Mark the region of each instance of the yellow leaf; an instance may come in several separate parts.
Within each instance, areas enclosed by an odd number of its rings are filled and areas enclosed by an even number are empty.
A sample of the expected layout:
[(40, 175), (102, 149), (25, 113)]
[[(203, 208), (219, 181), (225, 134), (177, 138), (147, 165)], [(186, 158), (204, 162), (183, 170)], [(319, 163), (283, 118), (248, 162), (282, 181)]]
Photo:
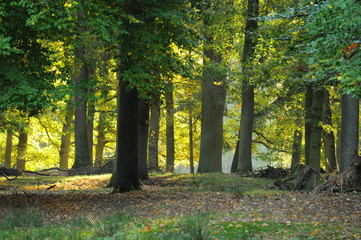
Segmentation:
[(313, 236), (315, 236), (319, 234), (319, 230), (315, 229), (317, 230), (312, 231), (311, 234)]

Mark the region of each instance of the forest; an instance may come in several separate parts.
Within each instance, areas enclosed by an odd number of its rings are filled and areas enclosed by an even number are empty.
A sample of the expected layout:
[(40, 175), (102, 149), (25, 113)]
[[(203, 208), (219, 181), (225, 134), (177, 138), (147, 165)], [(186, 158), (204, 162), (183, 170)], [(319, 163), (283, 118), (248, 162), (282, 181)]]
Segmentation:
[[(358, 239), (361, 235), (361, 170), (359, 114), (361, 91), (361, 2), (357, 0), (210, 0), (206, 1), (186, 0), (115, 0), (111, 1), (89, 0), (1, 0), (0, 7), (0, 205), (5, 210), (0, 212), (0, 239), (68, 239)], [(71, 224), (70, 230), (64, 225), (49, 230), (48, 225)]]

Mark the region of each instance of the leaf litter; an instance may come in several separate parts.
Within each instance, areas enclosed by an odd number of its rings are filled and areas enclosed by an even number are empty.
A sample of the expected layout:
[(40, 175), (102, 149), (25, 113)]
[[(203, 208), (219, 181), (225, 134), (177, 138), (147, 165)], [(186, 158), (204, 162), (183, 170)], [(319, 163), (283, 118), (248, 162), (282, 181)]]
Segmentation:
[[(225, 216), (218, 221), (236, 222), (258, 222), (265, 224), (272, 222), (288, 225), (292, 223), (310, 223), (315, 225), (322, 224), (329, 224), (340, 227), (346, 226), (361, 230), (361, 193), (318, 193), (296, 192), (267, 192), (259, 194), (237, 194), (232, 192), (216, 191), (198, 191), (196, 187), (191, 180), (179, 181), (179, 186), (174, 180), (167, 182), (167, 178), (153, 177), (143, 183), (143, 190), (124, 194), (110, 194), (111, 190), (104, 188), (110, 177), (88, 178), (84, 177), (69, 181), (58, 183), (46, 182), (46, 185), (37, 186), (31, 185), (18, 186), (0, 191), (0, 219), (6, 216), (8, 211), (26, 206), (32, 206), (44, 215), (44, 219), (47, 224), (54, 224), (65, 223), (77, 217), (88, 216), (99, 218), (116, 213), (122, 213), (151, 219), (161, 216), (174, 217), (185, 216), (200, 212)], [(316, 229), (311, 235), (317, 235)], [(50, 190), (45, 190), (54, 185)]]

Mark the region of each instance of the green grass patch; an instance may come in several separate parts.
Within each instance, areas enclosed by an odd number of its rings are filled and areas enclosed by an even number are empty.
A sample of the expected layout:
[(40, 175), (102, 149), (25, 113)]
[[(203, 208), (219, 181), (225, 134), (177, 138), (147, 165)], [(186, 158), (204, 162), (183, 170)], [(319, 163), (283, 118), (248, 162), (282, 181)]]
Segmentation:
[(360, 230), (345, 225), (320, 223), (290, 222), (254, 221), (245, 222), (241, 215), (212, 215), (204, 213), (197, 213), (189, 216), (174, 217), (166, 216), (155, 218), (149, 218), (133, 217), (129, 215), (117, 214), (106, 217), (100, 220), (90, 217), (78, 218), (65, 225), (49, 226), (23, 226), (15, 228), (11, 227), (3, 229), (0, 233), (0, 239), (35, 239), (39, 240), (44, 239), (67, 239), (71, 240), (80, 239), (144, 239), (146, 240), (167, 239), (270, 239), (356, 239), (361, 234)]

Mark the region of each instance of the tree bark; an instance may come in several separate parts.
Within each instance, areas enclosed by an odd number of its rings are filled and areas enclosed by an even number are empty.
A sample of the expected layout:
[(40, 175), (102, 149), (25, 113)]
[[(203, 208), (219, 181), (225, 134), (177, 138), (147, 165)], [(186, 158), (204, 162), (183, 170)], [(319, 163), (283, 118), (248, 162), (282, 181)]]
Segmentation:
[(311, 128), (312, 112), (313, 92), (313, 87), (310, 85), (308, 85), (306, 89), (305, 102), (305, 165), (309, 165), (310, 163), (310, 146)]
[(188, 121), (189, 125), (189, 155), (190, 169), (190, 173), (194, 174), (194, 154), (193, 137), (193, 121), (192, 112), (190, 109), (189, 111)]
[(213, 39), (210, 37), (206, 37), (206, 47), (204, 51), (205, 58), (204, 61), (204, 66), (202, 80), (202, 98), (201, 121), (201, 128), (200, 157), (198, 169), (198, 173), (217, 172), (222, 172), (222, 160), (223, 138), (223, 118), (225, 106), (226, 90), (225, 82), (226, 78), (225, 68), (222, 64), (222, 59), (221, 55), (207, 45), (212, 45)]
[(66, 108), (66, 109), (66, 111), (63, 126), (61, 138), (61, 142), (59, 154), (60, 160), (60, 169), (65, 169), (66, 171), (69, 167), (68, 164), (69, 160), (69, 156), (71, 144), (71, 140), (72, 130), (71, 123), (73, 119), (74, 113), (73, 109), (71, 109), (70, 104), (69, 102)]
[(295, 130), (294, 132), (293, 141), (292, 154), (292, 158), (291, 167), (293, 167), (300, 163), (301, 158), (301, 154), (302, 136), (302, 132), (299, 130)]
[(160, 97), (158, 94), (153, 101), (151, 111), (149, 131), (149, 144), (148, 148), (149, 170), (153, 171), (157, 171), (159, 170), (158, 149), (159, 136), (160, 122)]
[(101, 161), (103, 157), (104, 149), (107, 143), (105, 134), (106, 128), (106, 123), (105, 125), (107, 115), (105, 112), (101, 112), (100, 111), (98, 124), (96, 129), (97, 131), (97, 141), (95, 149), (95, 162), (97, 163)]
[(332, 129), (332, 115), (330, 105), (329, 91), (327, 89), (325, 92), (323, 107), (323, 119), (322, 121), (324, 126), (326, 126), (327, 127), (323, 129), (322, 135), (324, 147), (325, 160), (326, 172), (331, 173), (337, 170), (336, 152), (335, 147), (335, 138), (334, 133)]
[(75, 159), (72, 168), (77, 169), (91, 166), (92, 163), (89, 152), (88, 132), (87, 125), (87, 94), (86, 81), (89, 77), (89, 75), (86, 66), (82, 61), (84, 57), (85, 53), (85, 47), (79, 47), (76, 51), (76, 57), (81, 63), (78, 74), (74, 77), (74, 81), (76, 89), (75, 102)]
[(139, 153), (138, 154), (139, 166), (138, 164), (139, 170), (139, 178), (142, 179), (148, 179), (149, 177), (148, 173), (147, 156), (148, 135), (149, 129), (149, 104), (147, 100), (143, 99), (139, 99), (139, 105), (138, 114), (139, 118), (138, 139), (138, 149)]
[[(311, 113), (312, 114), (311, 123), (311, 129), (310, 140), (309, 147), (310, 145), (309, 160), (309, 166), (313, 169), (320, 175), (321, 146), (322, 124), (323, 105), (324, 95), (324, 89), (317, 88), (313, 90), (313, 97)], [(316, 180), (318, 184), (320, 182), (319, 175)]]
[(341, 102), (342, 107), (341, 126), (341, 143), (340, 150), (339, 171), (344, 172), (348, 168), (349, 168), (353, 159), (358, 153), (359, 129), (359, 99), (355, 98), (350, 95), (343, 95)]
[(138, 149), (138, 143), (139, 115), (138, 117), (139, 109), (139, 104), (138, 91), (135, 89), (128, 89), (127, 84), (120, 74), (119, 80), (117, 126), (117, 140), (115, 164), (110, 182), (108, 186), (114, 187), (113, 193), (123, 192), (127, 192), (141, 189), (139, 180), (138, 157), (139, 152)]
[[(166, 114), (167, 112), (166, 121), (166, 171), (173, 172), (174, 170), (175, 153), (174, 138), (174, 113), (175, 109), (174, 108), (173, 93), (173, 89), (169, 91), (166, 91), (165, 95), (166, 99)], [(173, 87), (172, 85), (171, 88)]]
[(19, 134), (19, 139), (17, 157), (17, 163), (16, 165), (18, 170), (25, 170), (26, 160), (26, 154), (28, 138), (28, 134), (27, 130), (21, 130)]
[(11, 159), (13, 143), (12, 139), (13, 135), (13, 134), (12, 130), (8, 129), (7, 132), (6, 139), (5, 156), (5, 162), (4, 164), (6, 168), (11, 168)]
[(247, 15), (245, 33), (245, 37), (242, 56), (242, 71), (243, 75), (242, 86), (242, 99), (241, 116), (239, 138), (239, 149), (237, 159), (238, 163), (237, 172), (243, 172), (252, 171), (252, 136), (254, 120), (254, 87), (251, 82), (251, 74), (249, 70), (252, 66), (252, 61), (254, 57), (255, 49), (257, 44), (257, 40), (255, 33), (258, 28), (257, 18), (259, 14), (259, 0), (248, 0)]

